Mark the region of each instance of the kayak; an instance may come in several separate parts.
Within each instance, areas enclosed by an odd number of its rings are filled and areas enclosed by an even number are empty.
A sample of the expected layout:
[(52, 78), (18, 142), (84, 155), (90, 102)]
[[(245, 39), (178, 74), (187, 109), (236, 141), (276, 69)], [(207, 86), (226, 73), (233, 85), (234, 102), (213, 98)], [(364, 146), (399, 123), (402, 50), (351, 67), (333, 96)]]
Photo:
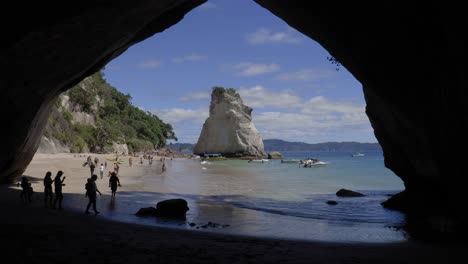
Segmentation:
[[(106, 158), (106, 160), (115, 162), (116, 160), (116, 158)], [(122, 163), (125, 161), (120, 159), (118, 162), (118, 163)]]

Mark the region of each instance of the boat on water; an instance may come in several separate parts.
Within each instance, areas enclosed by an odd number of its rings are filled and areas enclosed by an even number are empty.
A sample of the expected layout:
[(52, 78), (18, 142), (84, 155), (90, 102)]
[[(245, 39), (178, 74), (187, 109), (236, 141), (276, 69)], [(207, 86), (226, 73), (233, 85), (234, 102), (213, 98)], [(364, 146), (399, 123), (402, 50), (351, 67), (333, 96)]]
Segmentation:
[(330, 163), (328, 162), (321, 161), (317, 159), (305, 159), (307, 160), (302, 160), (298, 163), (301, 165), (305, 168), (310, 167), (320, 166), (327, 165)]
[(300, 162), (300, 160), (294, 159), (291, 159), (287, 160), (281, 160), (281, 163), (292, 163), (296, 164)]
[(365, 154), (358, 152), (354, 153), (353, 152), (352, 157), (360, 157), (365, 156)]
[(268, 159), (252, 159), (247, 162), (251, 163), (268, 163), (271, 161)]

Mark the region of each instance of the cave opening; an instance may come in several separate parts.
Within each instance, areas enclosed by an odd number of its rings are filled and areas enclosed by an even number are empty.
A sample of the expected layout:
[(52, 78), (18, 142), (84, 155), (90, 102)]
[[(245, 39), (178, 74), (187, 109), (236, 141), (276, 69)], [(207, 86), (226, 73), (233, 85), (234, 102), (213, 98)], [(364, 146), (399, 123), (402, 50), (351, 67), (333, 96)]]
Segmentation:
[[(253, 121), (263, 139), (278, 139), (290, 142), (320, 143), (331, 142), (376, 143), (366, 113), (361, 84), (319, 44), (291, 28), (286, 24), (249, 1), (235, 4), (211, 1), (190, 12), (182, 21), (163, 32), (133, 46), (112, 61), (101, 71), (103, 79), (123, 93), (130, 95), (133, 104), (160, 117), (162, 121), (172, 125), (178, 141), (168, 141), (169, 147), (178, 143), (196, 144), (203, 123), (208, 115), (211, 88), (215, 86), (237, 89), (245, 105), (253, 108)], [(240, 160), (189, 164), (188, 169), (177, 160), (167, 161), (167, 172), (172, 178), (146, 178), (139, 184), (145, 187), (130, 195), (126, 198), (147, 202), (178, 196), (189, 200), (192, 211), (192, 222), (215, 221), (231, 227), (224, 230), (249, 234), (307, 239), (374, 241), (392, 241), (406, 239), (405, 234), (397, 230), (405, 221), (400, 213), (383, 209), (380, 202), (404, 188), (400, 179), (384, 166), (382, 152), (374, 147), (357, 144), (366, 156), (362, 158), (351, 157), (357, 149), (343, 148), (343, 144), (329, 144), (325, 149), (296, 151), (270, 148), (266, 151), (279, 151), (288, 159), (303, 159), (311, 157), (330, 162), (328, 166), (317, 168), (301, 168), (293, 164), (281, 164), (280, 160), (273, 160), (271, 165), (249, 164)], [(339, 198), (334, 193), (341, 188), (351, 189), (368, 194), (361, 198)], [(172, 193), (160, 189), (149, 201), (145, 194), (155, 193), (151, 186), (164, 186), (176, 192)], [(352, 232), (345, 227), (361, 228), (362, 232)], [(85, 123), (88, 117), (73, 112), (74, 119), (78, 114)], [(244, 16), (244, 20), (229, 20), (229, 16), (235, 17)], [(81, 160), (81, 150), (73, 157)], [(109, 207), (109, 213), (116, 212), (115, 208)], [(152, 168), (160, 168), (157, 160)], [(195, 177), (187, 179), (190, 171)], [(132, 162), (138, 165), (138, 157)], [(239, 223), (251, 223), (248, 227)], [(130, 206), (125, 210), (136, 210)], [(369, 239), (369, 233), (375, 236)]]

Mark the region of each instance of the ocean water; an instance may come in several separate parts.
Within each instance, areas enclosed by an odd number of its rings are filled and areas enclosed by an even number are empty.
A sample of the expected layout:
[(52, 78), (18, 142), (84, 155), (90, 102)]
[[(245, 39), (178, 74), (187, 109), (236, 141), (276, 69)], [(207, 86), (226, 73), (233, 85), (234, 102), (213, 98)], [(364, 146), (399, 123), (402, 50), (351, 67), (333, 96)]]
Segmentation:
[[(382, 152), (364, 152), (364, 157), (353, 157), (349, 152), (282, 152), (284, 159), (304, 159), (310, 156), (330, 163), (327, 165), (309, 168), (300, 167), (296, 164), (283, 163), (279, 160), (273, 160), (268, 163), (250, 163), (244, 160), (235, 160), (200, 162), (199, 160), (175, 159), (167, 162), (168, 176), (147, 176), (141, 179), (141, 186), (137, 192), (118, 191), (116, 201), (110, 203), (102, 201), (101, 206), (105, 207), (103, 217), (114, 220), (134, 223), (211, 232), (245, 235), (259, 237), (268, 237), (305, 240), (376, 243), (402, 241), (408, 238), (401, 228), (405, 222), (404, 214), (383, 208), (380, 203), (404, 189), (402, 181), (385, 167)], [(139, 208), (153, 206), (159, 201), (171, 198), (182, 198), (187, 200), (190, 209), (185, 220), (164, 219), (152, 217), (139, 217), (134, 215)], [(338, 197), (334, 194), (341, 188), (362, 192), (364, 197)], [(165, 187), (170, 192), (154, 192), (161, 186)], [(337, 201), (336, 205), (326, 204), (330, 200)]]

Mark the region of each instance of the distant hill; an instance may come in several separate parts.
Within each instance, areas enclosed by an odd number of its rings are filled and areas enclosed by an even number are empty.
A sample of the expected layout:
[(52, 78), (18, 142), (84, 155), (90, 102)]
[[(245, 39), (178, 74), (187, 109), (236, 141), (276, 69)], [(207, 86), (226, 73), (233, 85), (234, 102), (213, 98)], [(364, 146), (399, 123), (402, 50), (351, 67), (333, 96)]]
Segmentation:
[(276, 139), (267, 139), (263, 140), (266, 152), (277, 151), (315, 151), (338, 152), (377, 151), (381, 151), (381, 147), (379, 143), (370, 143), (348, 142), (326, 142), (322, 143), (310, 144), (302, 142), (290, 142), (282, 140)]
[[(379, 143), (371, 143), (349, 142), (328, 142), (312, 144), (301, 142), (290, 142), (282, 140), (276, 139), (265, 139), (263, 141), (266, 152), (277, 151), (313, 151), (336, 152), (350, 152), (373, 151), (381, 151), (381, 147)], [(166, 146), (174, 151), (185, 153), (191, 153), (195, 144), (187, 143), (174, 143)]]
[(166, 144), (166, 148), (170, 149), (177, 152), (184, 153), (188, 153), (192, 154), (193, 153), (193, 149), (195, 145), (196, 144), (186, 143), (171, 143), (167, 145)]

